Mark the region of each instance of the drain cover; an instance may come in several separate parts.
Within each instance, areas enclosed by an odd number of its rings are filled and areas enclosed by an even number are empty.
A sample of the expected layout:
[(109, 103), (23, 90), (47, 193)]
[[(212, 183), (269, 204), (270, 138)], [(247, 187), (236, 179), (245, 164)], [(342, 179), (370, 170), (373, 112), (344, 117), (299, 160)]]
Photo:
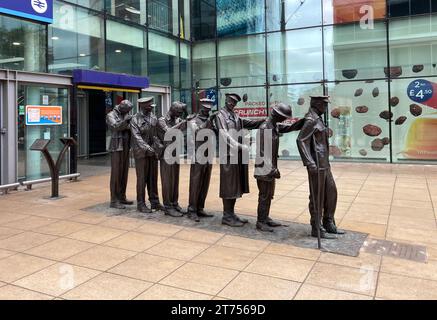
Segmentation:
[(427, 262), (427, 252), (425, 246), (417, 245), (413, 245), (396, 242), (389, 241), (385, 240), (369, 239), (364, 242), (362, 249), (365, 252), (385, 256), (389, 256), (402, 259), (410, 260), (423, 263)]

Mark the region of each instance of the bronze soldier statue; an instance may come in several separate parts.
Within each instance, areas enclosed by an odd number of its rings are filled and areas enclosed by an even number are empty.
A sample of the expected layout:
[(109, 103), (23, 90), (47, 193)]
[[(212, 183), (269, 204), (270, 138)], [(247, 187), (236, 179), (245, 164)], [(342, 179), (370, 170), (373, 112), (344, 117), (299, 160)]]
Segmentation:
[[(182, 217), (185, 212), (180, 206), (178, 202), (179, 194), (179, 181), (180, 165), (178, 162), (170, 164), (166, 158), (166, 153), (162, 153), (160, 161), (160, 168), (163, 200), (164, 210), (165, 214), (175, 217)], [(173, 141), (164, 141), (165, 135), (168, 132), (172, 130), (186, 130), (186, 121), (181, 119), (181, 117), (185, 110), (186, 104), (178, 101), (172, 103), (169, 111), (165, 117), (161, 117), (158, 122), (158, 132), (160, 140), (165, 149)]]
[(237, 163), (231, 163), (229, 153), (226, 159), (222, 159), (222, 155), (220, 155), (221, 160), (220, 167), (220, 196), (223, 201), (223, 213), (222, 224), (228, 225), (234, 227), (242, 227), (249, 220), (238, 217), (235, 213), (235, 204), (237, 198), (241, 198), (244, 193), (249, 193), (249, 180), (248, 163), (243, 163), (243, 153), (248, 154), (249, 148), (243, 142), (241, 134), (237, 140), (228, 131), (233, 130), (240, 133), (242, 129), (257, 129), (265, 120), (252, 120), (240, 118), (234, 111), (234, 109), (241, 98), (238, 94), (226, 94), (226, 98), (225, 107), (220, 110), (216, 118), (216, 127), (222, 140), (226, 141), (232, 152), (238, 153), (238, 159)]
[(128, 179), (130, 142), (130, 122), (133, 117), (129, 114), (133, 107), (132, 103), (127, 100), (123, 100), (120, 104), (115, 107), (112, 111), (107, 114), (106, 118), (106, 122), (111, 132), (111, 142), (108, 150), (111, 154), (111, 166), (110, 189), (111, 197), (110, 208), (125, 209), (125, 205), (133, 205), (132, 201), (127, 200), (126, 195), (126, 191)]
[[(131, 120), (132, 145), (135, 161), (137, 180), (137, 210), (143, 213), (151, 213), (152, 209), (159, 210), (163, 208), (159, 201), (157, 181), (158, 179), (158, 149), (163, 147), (159, 144), (159, 139), (157, 135), (158, 119), (152, 112), (154, 106), (153, 101), (153, 97), (143, 98), (138, 100), (139, 110), (137, 114)], [(147, 207), (145, 200), (145, 192), (146, 186), (148, 192), (151, 208)]]
[[(212, 163), (208, 161), (209, 154), (204, 154), (207, 163), (201, 163), (197, 158), (193, 159), (190, 169), (189, 200), (188, 212), (187, 217), (192, 220), (199, 222), (202, 217), (213, 217), (213, 215), (204, 211), (205, 203), (209, 188), (212, 169)], [(194, 118), (190, 119), (188, 125), (190, 128), (190, 132), (195, 139), (200, 130), (205, 129), (214, 130), (213, 123), (215, 116), (208, 117), (215, 101), (208, 99), (200, 99), (200, 111)], [(198, 141), (194, 140), (194, 154), (201, 145), (205, 143), (204, 141)]]
[(304, 122), (303, 119), (291, 124), (282, 124), (281, 122), (292, 117), (292, 111), (291, 106), (280, 103), (273, 107), (269, 116), (259, 128), (257, 135), (257, 150), (254, 177), (256, 178), (259, 191), (256, 229), (265, 232), (273, 232), (275, 227), (281, 226), (282, 224), (273, 220), (269, 216), (271, 202), (274, 196), (275, 188), (275, 180), (281, 177), (278, 167), (279, 134), (300, 130)]
[[(336, 237), (331, 234), (343, 234), (344, 232), (336, 227), (334, 216), (337, 203), (337, 188), (331, 170), (329, 160), (329, 142), (328, 129), (322, 118), (328, 108), (329, 96), (312, 96), (309, 110), (305, 117), (305, 122), (297, 139), (297, 144), (303, 163), (307, 167), (310, 189), (310, 196), (309, 209), (311, 217), (312, 234), (313, 238), (318, 236), (318, 228), (320, 228), (320, 238), (331, 239)], [(321, 225), (320, 217), (323, 217), (323, 225)], [(320, 208), (316, 205), (320, 203)]]

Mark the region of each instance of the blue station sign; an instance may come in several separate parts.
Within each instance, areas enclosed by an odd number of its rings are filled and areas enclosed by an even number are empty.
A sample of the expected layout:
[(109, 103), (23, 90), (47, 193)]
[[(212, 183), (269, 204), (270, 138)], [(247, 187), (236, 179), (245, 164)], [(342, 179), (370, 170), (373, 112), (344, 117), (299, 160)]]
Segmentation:
[(53, 21), (53, 0), (0, 0), (0, 13), (3, 13), (20, 17), (25, 18), (31, 20), (38, 21), (51, 24)]

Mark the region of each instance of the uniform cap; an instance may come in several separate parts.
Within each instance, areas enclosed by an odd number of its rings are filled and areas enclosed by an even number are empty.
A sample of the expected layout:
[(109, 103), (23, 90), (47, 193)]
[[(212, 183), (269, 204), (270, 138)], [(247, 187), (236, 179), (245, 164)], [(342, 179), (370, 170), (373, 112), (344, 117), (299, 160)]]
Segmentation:
[(145, 103), (152, 102), (154, 101), (154, 97), (146, 97), (144, 98), (138, 99), (138, 103)]
[(228, 94), (226, 94), (226, 97), (228, 97), (232, 99), (237, 102), (240, 102), (241, 101), (241, 97), (238, 94), (232, 93)]
[(317, 100), (321, 100), (325, 102), (330, 103), (330, 96), (326, 96), (322, 95), (320, 96), (310, 96), (311, 99)]
[(200, 105), (203, 107), (210, 109), (213, 107), (214, 103), (214, 101), (210, 99), (206, 98), (198, 100), (200, 101)]

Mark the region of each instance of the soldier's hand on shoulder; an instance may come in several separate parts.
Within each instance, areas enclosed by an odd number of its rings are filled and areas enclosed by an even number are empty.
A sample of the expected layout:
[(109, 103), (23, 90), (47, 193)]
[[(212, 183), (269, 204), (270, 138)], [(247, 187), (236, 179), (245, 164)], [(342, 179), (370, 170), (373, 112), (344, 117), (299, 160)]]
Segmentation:
[(132, 120), (133, 116), (129, 114), (125, 117), (125, 121), (129, 123), (129, 122)]
[(215, 112), (212, 114), (211, 114), (209, 119), (210, 121), (214, 121), (216, 118), (219, 112), (217, 112), (219, 111)]

